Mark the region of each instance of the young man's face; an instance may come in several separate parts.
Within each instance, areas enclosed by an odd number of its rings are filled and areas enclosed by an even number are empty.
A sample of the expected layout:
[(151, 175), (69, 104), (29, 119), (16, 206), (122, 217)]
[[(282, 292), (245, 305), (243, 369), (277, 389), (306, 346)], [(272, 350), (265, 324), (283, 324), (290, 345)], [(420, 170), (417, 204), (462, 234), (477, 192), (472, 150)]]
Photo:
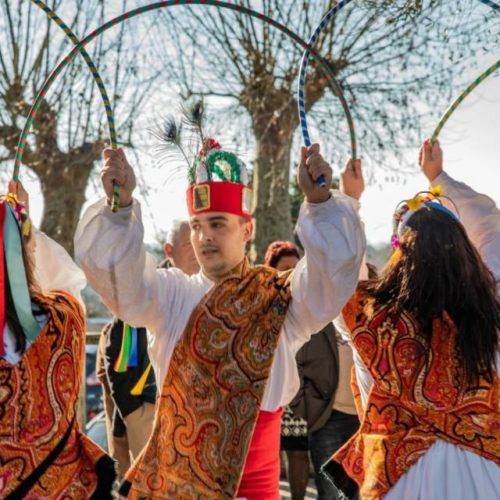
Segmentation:
[(244, 259), (246, 243), (251, 239), (253, 227), (251, 221), (245, 221), (237, 215), (219, 212), (200, 214), (190, 219), (191, 233), (191, 241), (198, 261), (204, 273), (215, 281), (222, 277), (238, 265)]

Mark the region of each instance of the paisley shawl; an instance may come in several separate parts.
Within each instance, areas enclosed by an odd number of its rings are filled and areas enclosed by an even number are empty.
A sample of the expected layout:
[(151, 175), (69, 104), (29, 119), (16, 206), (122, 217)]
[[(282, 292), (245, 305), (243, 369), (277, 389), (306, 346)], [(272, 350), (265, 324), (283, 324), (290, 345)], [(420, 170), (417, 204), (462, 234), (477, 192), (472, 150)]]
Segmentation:
[[(110, 498), (110, 491), (114, 476), (113, 464), (105, 452), (82, 433), (75, 417), (84, 363), (85, 330), (84, 313), (77, 300), (67, 294), (56, 293), (47, 295), (32, 295), (34, 299), (48, 315), (48, 320), (35, 341), (26, 351), (15, 366), (0, 358), (0, 498), (19, 497), (19, 489), (25, 486), (35, 474), (40, 471), (39, 467), (55, 449), (64, 444), (60, 453), (48, 466), (29, 491), (21, 496), (28, 499), (83, 498)], [(103, 483), (99, 479), (99, 471), (107, 476)]]
[(358, 289), (343, 311), (343, 316), (352, 337), (354, 345), (374, 380), (363, 415), (360, 429), (332, 458), (340, 462), (351, 477), (358, 482), (362, 499), (381, 499), (406, 471), (439, 439), (460, 447), (500, 464), (499, 380), (497, 375), (491, 384), (482, 378), (476, 388), (465, 390), (464, 374), (456, 355), (456, 327), (446, 314), (442, 320), (434, 320), (431, 344), (418, 334), (418, 326), (412, 316), (404, 312), (398, 315), (389, 314), (387, 306), (375, 307), (366, 293)]
[(274, 269), (263, 267), (249, 268), (246, 261), (241, 268), (213, 288), (202, 300), (193, 312), (184, 332), (175, 349), (163, 386), (152, 435), (145, 449), (128, 473), (122, 492), (129, 498), (215, 499), (232, 498), (236, 494), (267, 382), (290, 298), (290, 290), (287, 281), (289, 273), (280, 274)]

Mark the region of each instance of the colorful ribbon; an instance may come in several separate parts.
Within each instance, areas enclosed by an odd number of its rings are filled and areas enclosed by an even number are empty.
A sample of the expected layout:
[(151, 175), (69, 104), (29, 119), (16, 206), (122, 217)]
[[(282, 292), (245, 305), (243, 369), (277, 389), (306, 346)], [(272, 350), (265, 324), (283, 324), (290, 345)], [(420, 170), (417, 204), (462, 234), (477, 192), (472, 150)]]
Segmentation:
[(6, 320), (6, 303), (5, 296), (6, 288), (4, 252), (3, 230), (6, 210), (5, 203), (0, 203), (0, 357), (5, 356), (4, 335)]
[(114, 370), (119, 373), (123, 373), (127, 371), (129, 367), (138, 367), (138, 350), (137, 346), (138, 342), (137, 337), (138, 333), (136, 328), (132, 327), (126, 323), (123, 323), (122, 342), (119, 355), (115, 362)]
[(31, 301), (23, 257), (21, 236), (18, 223), (12, 210), (8, 204), (2, 203), (5, 208), (5, 217), (3, 223), (3, 243), (6, 267), (7, 272), (10, 285), (10, 289), (19, 322), (29, 342), (34, 342), (40, 331), (40, 326), (33, 315)]

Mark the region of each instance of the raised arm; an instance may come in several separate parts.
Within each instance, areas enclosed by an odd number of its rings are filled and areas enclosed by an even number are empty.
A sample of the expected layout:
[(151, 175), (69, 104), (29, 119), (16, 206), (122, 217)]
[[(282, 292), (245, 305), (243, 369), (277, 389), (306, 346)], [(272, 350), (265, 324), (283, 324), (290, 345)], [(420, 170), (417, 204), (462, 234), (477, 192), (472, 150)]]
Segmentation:
[(297, 348), (308, 339), (310, 335), (318, 331), (327, 323), (335, 318), (356, 288), (360, 268), (366, 245), (363, 227), (358, 214), (359, 200), (364, 187), (360, 161), (348, 162), (342, 176), (342, 188), (344, 192), (326, 190), (324, 194), (311, 180), (322, 174), (327, 178), (327, 186), (331, 179), (331, 169), (322, 158), (311, 154), (307, 159), (304, 151), (299, 169), (299, 182), (307, 199), (301, 208), (296, 230), (305, 249), (305, 255), (294, 270), (291, 280), (292, 298), (285, 325), (285, 331), (291, 341), (296, 341)]
[[(143, 229), (140, 204), (131, 197), (135, 186), (135, 176), (122, 151), (104, 150), (105, 163), (101, 177), (107, 198), (96, 203), (86, 211), (78, 226), (75, 237), (75, 254), (90, 284), (101, 297), (108, 308), (119, 318), (136, 326), (143, 326), (154, 332), (167, 330), (166, 318), (175, 316), (182, 304), (184, 296), (189, 293), (191, 282), (188, 277), (178, 270), (157, 270), (154, 258), (145, 252), (143, 241)], [(109, 206), (112, 190), (112, 179), (118, 180), (122, 187), (120, 195), (121, 207), (117, 213), (113, 213)]]
[[(478, 193), (464, 183), (455, 180), (443, 170), (443, 154), (438, 142), (432, 146), (426, 140), (421, 148), (420, 163), (422, 169), (432, 186), (442, 185), (443, 194), (452, 199), (458, 209), (461, 222), (464, 226), (470, 239), (478, 250), (486, 264), (494, 275), (498, 283), (500, 279), (500, 211), (493, 200), (486, 195)], [(444, 202), (452, 211), (454, 207), (445, 200)]]

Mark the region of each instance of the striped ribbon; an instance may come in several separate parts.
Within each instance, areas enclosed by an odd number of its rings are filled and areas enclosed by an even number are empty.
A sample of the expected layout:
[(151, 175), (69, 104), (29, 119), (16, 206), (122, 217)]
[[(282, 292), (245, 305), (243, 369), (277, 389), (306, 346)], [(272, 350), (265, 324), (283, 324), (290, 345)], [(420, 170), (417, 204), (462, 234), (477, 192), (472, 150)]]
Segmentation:
[[(133, 365), (129, 364), (130, 359), (133, 349), (134, 339), (133, 341), (134, 334), (136, 338), (137, 334), (137, 330), (126, 323), (123, 323), (122, 342), (119, 354), (115, 362), (114, 369), (116, 372), (123, 373), (127, 371), (128, 367)], [(135, 350), (137, 354), (137, 339), (135, 341)]]
[(474, 80), (459, 96), (451, 105), (444, 114), (440, 120), (430, 139), (431, 144), (435, 143), (440, 132), (452, 114), (469, 94), (482, 82), (489, 76), (493, 73), (500, 68), (500, 59), (491, 66)]
[(3, 238), (5, 262), (9, 280), (11, 294), (13, 299), (14, 305), (19, 322), (29, 342), (34, 342), (40, 331), (40, 326), (33, 315), (30, 295), (22, 251), (22, 245), (20, 229), (18, 223), (12, 210), (7, 203), (2, 203), (5, 207), (5, 219), (3, 225)]
[[(85, 62), (89, 68), (102, 98), (106, 113), (108, 123), (110, 138), (110, 144), (113, 149), (117, 149), (117, 136), (115, 126), (113, 109), (102, 79), (92, 59), (84, 47), (71, 29), (53, 10), (40, 0), (30, 0), (36, 5), (45, 12), (50, 20), (56, 23), (76, 47), (82, 56)], [(42, 100), (36, 101), (30, 112), (27, 123), (28, 127), (24, 127), (19, 140), (18, 149), (15, 159), (15, 165), (13, 179), (15, 182), (19, 182), (19, 170), (22, 158), (20, 151), (24, 152), (26, 145), (28, 133)], [(119, 206), (119, 185), (113, 180), (112, 210), (116, 212)]]
[[(338, 12), (351, 2), (351, 0), (341, 0), (324, 15), (319, 24), (308, 41), (308, 45), (303, 54), (300, 69), (298, 84), (298, 110), (303, 138), (305, 146), (309, 147), (311, 143), (306, 114), (305, 95), (305, 85), (307, 74), (308, 63), (310, 58), (322, 67), (322, 59), (315, 55), (311, 58), (311, 50), (314, 46), (319, 36)], [(351, 141), (351, 153), (352, 159), (356, 159), (356, 141), (354, 125), (345, 97), (342, 92), (339, 85), (336, 81), (333, 87), (335, 95), (339, 98), (347, 119)], [(325, 180), (322, 175), (317, 181), (321, 186), (325, 186)]]
[[(166, 0), (147, 5), (134, 9), (112, 19), (96, 29), (79, 41), (76, 47), (68, 53), (48, 77), (36, 98), (23, 131), (24, 138), (23, 147), (18, 146), (14, 168), (14, 179), (18, 178), (20, 166), (22, 162), (27, 137), (31, 128), (40, 105), (52, 85), (64, 68), (73, 60), (83, 47), (109, 29), (120, 23), (139, 15), (159, 9), (182, 5), (191, 5), (210, 6), (227, 9), (258, 19), (281, 31), (295, 42), (304, 50), (308, 49), (315, 56), (313, 62), (320, 65), (318, 70), (325, 76), (328, 86), (337, 97), (343, 97), (342, 91), (334, 77), (334, 71), (328, 61), (320, 57), (312, 47), (298, 35), (281, 23), (259, 12), (244, 6), (218, 0)], [(343, 108), (348, 122), (352, 122), (349, 110), (344, 100)]]
[(0, 358), (5, 355), (4, 335), (6, 320), (6, 299), (5, 295), (6, 287), (6, 271), (4, 257), (4, 251), (3, 230), (6, 213), (6, 207), (5, 203), (0, 203)]

